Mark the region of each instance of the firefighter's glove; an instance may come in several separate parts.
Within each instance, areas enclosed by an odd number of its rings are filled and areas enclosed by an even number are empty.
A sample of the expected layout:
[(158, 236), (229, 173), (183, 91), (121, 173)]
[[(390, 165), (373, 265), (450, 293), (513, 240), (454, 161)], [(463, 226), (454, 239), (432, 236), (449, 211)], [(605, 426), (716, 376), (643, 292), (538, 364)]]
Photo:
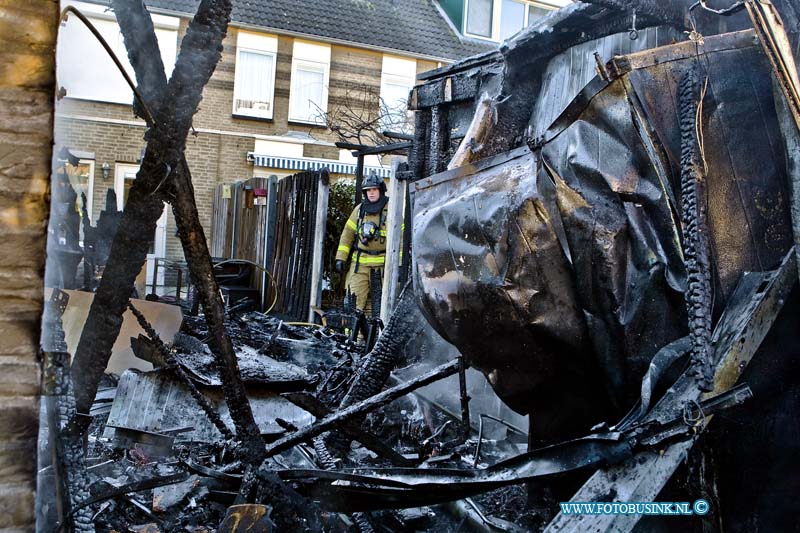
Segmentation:
[(345, 268), (345, 261), (341, 260), (336, 260), (335, 264), (335, 268), (338, 273), (340, 273), (344, 272)]

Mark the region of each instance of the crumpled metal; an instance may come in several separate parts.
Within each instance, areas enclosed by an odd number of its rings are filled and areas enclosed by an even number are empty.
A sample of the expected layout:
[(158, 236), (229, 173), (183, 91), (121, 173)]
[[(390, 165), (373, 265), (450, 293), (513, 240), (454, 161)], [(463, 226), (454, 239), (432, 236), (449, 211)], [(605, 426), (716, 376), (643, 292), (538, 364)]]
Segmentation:
[(436, 330), (463, 353), (471, 365), (483, 371), (501, 399), (522, 413), (547, 412), (556, 403), (564, 414), (571, 399), (622, 409), (631, 405), (652, 356), (664, 345), (686, 335), (685, 278), (680, 231), (680, 145), (675, 81), (697, 60), (708, 78), (702, 122), (708, 189), (709, 232), (714, 262), (715, 314), (720, 312), (742, 270), (761, 271), (774, 268), (791, 243), (785, 158), (779, 136), (768, 62), (754, 40), (731, 34), (729, 44), (698, 58), (695, 46), (663, 47), (668, 60), (640, 64), (610, 82), (596, 79), (575, 100), (530, 151), (525, 147), (414, 183), (414, 249), (416, 290), (421, 306)]

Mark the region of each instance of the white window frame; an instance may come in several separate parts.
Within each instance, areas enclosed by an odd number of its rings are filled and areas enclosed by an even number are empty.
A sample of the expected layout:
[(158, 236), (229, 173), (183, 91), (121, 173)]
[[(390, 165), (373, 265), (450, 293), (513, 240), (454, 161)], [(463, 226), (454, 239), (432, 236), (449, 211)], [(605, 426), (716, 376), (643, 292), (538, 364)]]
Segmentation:
[[(153, 277), (153, 273), (155, 270), (155, 260), (166, 258), (166, 230), (169, 207), (165, 202), (162, 213), (157, 222), (154, 234), (154, 238), (153, 253), (148, 252), (146, 256), (146, 277), (145, 279), (146, 287), (152, 287)], [(126, 179), (133, 181), (140, 168), (139, 164), (120, 163), (116, 162), (114, 168), (114, 188), (117, 199), (117, 211), (124, 211), (124, 188)], [(157, 286), (164, 287), (164, 268), (158, 269)], [(133, 174), (133, 178), (129, 177)]]
[(304, 67), (315, 69), (322, 69), (323, 73), (322, 92), (322, 101), (320, 107), (320, 113), (326, 113), (328, 109), (330, 70), (330, 59), (331, 49), (330, 45), (295, 39), (293, 46), (293, 53), (291, 73), (288, 118), (289, 122), (317, 125), (325, 125), (324, 117), (300, 117), (292, 114), (296, 103), (297, 93), (295, 89), (295, 83), (297, 79), (297, 70)]
[(491, 35), (487, 37), (482, 35), (469, 33), (467, 29), (469, 26), (468, 18), (469, 14), (469, 4), (470, 0), (465, 0), (464, 4), (463, 23), (463, 34), (468, 37), (485, 40), (495, 41), (497, 40), (496, 36), (499, 31), (499, 25), (498, 16), (500, 12), (500, 7), (499, 0), (493, 0), (490, 13), (492, 24)]
[[(92, 220), (93, 212), (94, 181), (95, 181), (94, 175), (96, 162), (95, 159), (84, 158), (80, 158), (78, 162), (80, 164), (89, 165), (86, 197), (87, 195), (87, 214), (90, 221)], [(81, 201), (80, 195), (78, 193), (77, 201), (79, 206)]]
[[(388, 54), (383, 54), (380, 94), (381, 100), (388, 105), (395, 102), (386, 102), (385, 96), (387, 92), (387, 85), (402, 85), (407, 87), (409, 93), (416, 83), (416, 74), (417, 64), (416, 59), (395, 56)], [(407, 112), (407, 120), (409, 119)]]
[[(100, 44), (84, 25), (72, 14), (65, 24), (70, 32), (79, 32), (80, 43), (92, 48), (91, 52), (106, 64), (99, 65), (95, 63), (85, 64), (78, 58), (66, 55), (77, 50), (66, 48), (63, 42), (66, 33), (61, 33), (57, 49), (57, 74), (60, 78), (59, 82), (67, 91), (67, 97), (74, 99), (128, 105), (132, 104), (134, 96), (121, 74)], [(70, 0), (61, 1), (62, 8), (70, 4), (77, 8), (96, 24), (112, 49), (130, 76), (135, 79), (114, 14), (105, 6)], [(150, 14), (155, 29), (167, 78), (171, 75), (177, 56), (179, 17)], [(98, 79), (112, 80), (115, 85), (89, 88), (84, 85)], [(116, 34), (113, 38), (108, 33), (111, 27), (116, 28)], [(87, 52), (87, 47), (76, 51)]]
[[(462, 33), (466, 36), (477, 39), (499, 42), (501, 41), (500, 31), (501, 27), (502, 7), (502, 0), (493, 0), (492, 7), (492, 26), (491, 37), (484, 36), (467, 32), (468, 24), (469, 4), (470, 0), (465, 0), (464, 4)], [(523, 24), (523, 28), (528, 27), (528, 22), (530, 7), (535, 7), (553, 10), (559, 9), (561, 6), (556, 4), (560, 4), (567, 5), (562, 1), (557, 1), (552, 4), (545, 2), (522, 0), (514, 0), (525, 5)]]
[[(237, 37), (237, 47), (234, 80), (234, 91), (232, 105), (232, 115), (252, 118), (273, 119), (275, 104), (275, 90), (277, 59), (277, 36), (256, 34), (239, 30)], [(271, 90), (268, 113), (261, 113), (237, 108), (236, 104), (241, 88), (241, 81), (242, 72), (240, 60), (240, 55), (242, 51), (272, 57), (272, 67), (269, 75), (271, 82)]]

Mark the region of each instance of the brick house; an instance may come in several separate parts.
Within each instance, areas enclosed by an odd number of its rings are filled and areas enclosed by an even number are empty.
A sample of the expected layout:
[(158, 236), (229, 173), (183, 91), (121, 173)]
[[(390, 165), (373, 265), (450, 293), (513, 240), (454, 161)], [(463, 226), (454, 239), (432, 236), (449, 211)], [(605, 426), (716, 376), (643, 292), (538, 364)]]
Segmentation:
[[(336, 176), (352, 174), (356, 164), (349, 152), (335, 148), (336, 137), (325, 125), (320, 115), (344, 104), (350, 89), (359, 86), (369, 87), (387, 105), (405, 114), (405, 100), (418, 74), (497, 46), (490, 41), (464, 37), (447, 14), (448, 3), (431, 0), (234, 0), (232, 18), (221, 61), (206, 88), (187, 146), (187, 158), (191, 168), (200, 217), (210, 235), (213, 192), (218, 184), (269, 175), (285, 176), (301, 170), (326, 167)], [(58, 84), (65, 96), (57, 102), (55, 118), (56, 153), (65, 146), (81, 161), (76, 167), (69, 166), (70, 179), (77, 192), (87, 192), (87, 210), (94, 224), (105, 205), (107, 189), (115, 189), (119, 208), (124, 206), (125, 191), (136, 173), (144, 144), (145, 123), (133, 115), (131, 91), (95, 39), (74, 16), (61, 27), (57, 55)], [(171, 72), (182, 36), (199, 1), (195, 0), (151, 0), (146, 3), (152, 14), (167, 74)], [(124, 63), (127, 56), (108, 0), (67, 1), (87, 14)], [(171, 212), (167, 207), (156, 232), (151, 256), (177, 260), (183, 257)], [(387, 176), (390, 168), (376, 156), (366, 162), (367, 168)]]

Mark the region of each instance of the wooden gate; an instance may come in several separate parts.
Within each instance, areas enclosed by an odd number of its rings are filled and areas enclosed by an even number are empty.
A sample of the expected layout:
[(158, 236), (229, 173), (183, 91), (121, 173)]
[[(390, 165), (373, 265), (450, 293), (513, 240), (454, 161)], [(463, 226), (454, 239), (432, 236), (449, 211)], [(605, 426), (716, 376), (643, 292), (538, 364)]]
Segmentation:
[(298, 173), (284, 178), (255, 178), (245, 181), (219, 185), (215, 191), (211, 246), (212, 256), (222, 259), (242, 259), (253, 262), (260, 267), (256, 284), (262, 295), (261, 309), (291, 320), (305, 321), (309, 316), (310, 305), (319, 305), (323, 238), (326, 221), (329, 178), (327, 170)]

